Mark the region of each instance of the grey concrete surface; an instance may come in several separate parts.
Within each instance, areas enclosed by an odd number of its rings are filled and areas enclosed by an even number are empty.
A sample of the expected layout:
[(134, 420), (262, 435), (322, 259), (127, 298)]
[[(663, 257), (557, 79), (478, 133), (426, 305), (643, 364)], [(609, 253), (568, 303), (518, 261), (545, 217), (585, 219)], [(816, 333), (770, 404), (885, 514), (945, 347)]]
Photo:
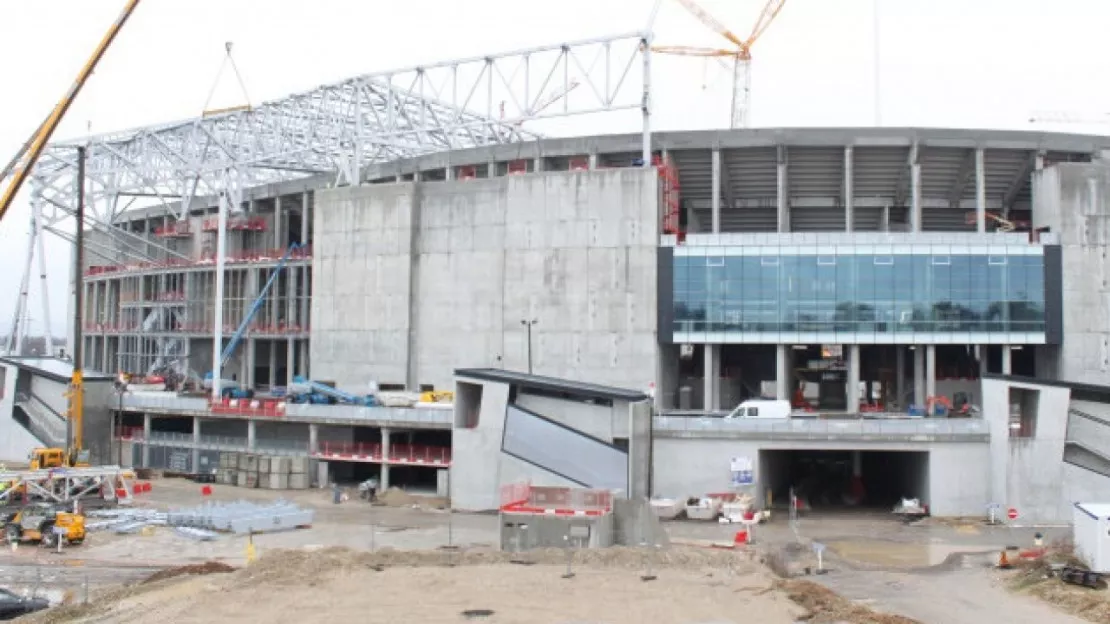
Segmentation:
[(353, 390), (371, 381), (450, 388), (455, 367), (500, 367), (527, 371), (529, 346), (523, 320), (538, 320), (532, 331), (532, 360), (535, 373), (633, 388), (643, 388), (655, 378), (656, 322), (657, 174), (651, 169), (615, 169), (584, 172), (543, 173), (464, 181), (386, 184), (320, 191), (316, 222), (311, 360), (315, 376)]

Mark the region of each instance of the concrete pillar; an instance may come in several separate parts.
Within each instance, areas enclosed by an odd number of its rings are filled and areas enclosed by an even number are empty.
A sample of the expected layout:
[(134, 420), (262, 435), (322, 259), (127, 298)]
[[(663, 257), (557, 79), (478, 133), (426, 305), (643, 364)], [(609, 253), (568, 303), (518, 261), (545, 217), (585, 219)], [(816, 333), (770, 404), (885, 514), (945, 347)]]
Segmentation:
[(704, 374), (703, 409), (710, 411), (720, 410), (720, 345), (712, 344), (705, 344), (704, 349)]
[(533, 172), (537, 173), (544, 171), (544, 160), (542, 156), (537, 156), (533, 162)]
[(389, 478), (389, 460), (391, 439), (391, 432), (389, 428), (381, 427), (382, 451), (382, 460), (379, 483), (379, 491), (383, 492), (390, 487)]
[(198, 474), (200, 471), (200, 455), (201, 433), (201, 419), (198, 417), (193, 417), (193, 437), (192, 435), (193, 446), (191, 460), (191, 473)]
[(280, 196), (274, 198), (274, 248), (278, 249), (286, 247), (282, 234), (282, 209)]
[(309, 350), (307, 341), (300, 341), (299, 356), (299, 363), (298, 368), (299, 374), (307, 379), (311, 379), (308, 354)]
[(309, 215), (310, 211), (309, 196), (309, 192), (305, 191), (302, 195), (301, 228), (300, 244), (303, 245), (307, 244), (308, 240), (309, 226), (310, 220)]
[(910, 232), (921, 232), (923, 228), (921, 169), (918, 145), (914, 144), (911, 148), (910, 163)]
[(790, 227), (788, 185), (787, 155), (786, 146), (780, 145), (777, 150), (777, 188), (776, 192), (777, 208), (777, 231), (781, 233), (790, 232)]
[(239, 380), (246, 388), (255, 388), (255, 378), (254, 380), (256, 356), (256, 338), (245, 338), (246, 347), (240, 368), (241, 370)]
[(904, 411), (906, 406), (905, 395), (906, 362), (905, 353), (906, 348), (900, 345), (896, 345), (895, 396), (895, 400), (900, 409)]
[(395, 182), (399, 183), (404, 181), (404, 179), (403, 174), (399, 173), (397, 173), (394, 178)]
[(319, 429), (319, 425), (312, 422), (309, 426), (309, 454), (316, 454), (319, 450), (319, 444), (318, 439)]
[(288, 338), (286, 346), (286, 363), (287, 373), (285, 382), (287, 388), (292, 384), (295, 371), (295, 342), (293, 338)]
[(845, 208), (845, 232), (852, 232), (854, 227), (854, 189), (853, 185), (854, 179), (853, 171), (854, 155), (854, 151), (853, 147), (849, 145), (844, 148), (844, 161), (843, 200)]
[(711, 177), (712, 181), (711, 206), (711, 221), (712, 233), (716, 234), (721, 232), (721, 154), (719, 148), (714, 148), (711, 153), (712, 159)]
[(860, 386), (860, 345), (849, 345), (847, 392), (847, 412), (853, 414), (859, 412), (860, 398), (859, 386)]
[(791, 350), (789, 345), (779, 344), (776, 347), (776, 383), (775, 398), (779, 400), (789, 400), (790, 370), (790, 362)]
[(925, 388), (926, 398), (931, 397), (936, 395), (936, 346), (931, 344), (925, 346), (925, 356), (926, 360), (925, 373)]
[(277, 364), (276, 350), (277, 344), (277, 340), (268, 340), (269, 350), (269, 375), (268, 384), (271, 388), (277, 384), (276, 368)]
[(588, 167), (591, 171), (598, 168), (598, 155), (596, 151), (588, 154)]
[(497, 177), (497, 160), (490, 160), (487, 164), (487, 178), (492, 178)]
[(142, 464), (142, 468), (150, 467), (150, 441), (152, 430), (152, 420), (151, 415), (148, 413), (143, 416), (143, 429)]
[(985, 161), (985, 151), (982, 147), (975, 149), (975, 177), (976, 199), (976, 231), (981, 234), (986, 232), (986, 184)]
[(1001, 373), (1004, 375), (1012, 375), (1012, 349), (1010, 345), (1001, 345)]
[(980, 380), (987, 374), (989, 373), (989, 363), (988, 359), (989, 351), (989, 345), (977, 345), (976, 347), (979, 366), (979, 376)]
[(914, 393), (912, 405), (924, 406), (926, 394), (925, 379), (925, 350), (923, 345), (916, 345), (912, 352), (913, 356)]
[(256, 421), (252, 419), (247, 421), (248, 428), (247, 431), (247, 451), (254, 451), (256, 447)]
[(862, 454), (860, 450), (852, 451), (852, 473), (854, 477), (862, 477)]
[(449, 164), (445, 168), (445, 181), (453, 181), (455, 178), (455, 168)]

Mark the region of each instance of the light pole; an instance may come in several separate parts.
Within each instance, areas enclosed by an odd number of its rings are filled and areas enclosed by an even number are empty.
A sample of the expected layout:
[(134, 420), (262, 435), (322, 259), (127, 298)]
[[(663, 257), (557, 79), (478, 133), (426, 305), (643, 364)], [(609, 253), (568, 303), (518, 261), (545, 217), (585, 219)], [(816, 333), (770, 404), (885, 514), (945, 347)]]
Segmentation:
[(528, 374), (532, 374), (533, 367), (532, 364), (532, 328), (538, 321), (538, 319), (526, 320), (528, 319), (522, 319), (521, 324), (527, 328), (527, 352)]

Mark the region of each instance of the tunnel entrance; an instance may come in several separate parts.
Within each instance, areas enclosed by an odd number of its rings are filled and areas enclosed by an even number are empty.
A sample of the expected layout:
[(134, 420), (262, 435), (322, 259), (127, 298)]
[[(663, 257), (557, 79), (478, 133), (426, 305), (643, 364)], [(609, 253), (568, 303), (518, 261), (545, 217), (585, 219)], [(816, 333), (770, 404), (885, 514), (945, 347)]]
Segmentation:
[(803, 509), (819, 510), (890, 510), (903, 498), (919, 498), (923, 504), (928, 504), (929, 470), (929, 456), (927, 451), (793, 450), (761, 450), (759, 456), (760, 480), (765, 490), (770, 492), (774, 507), (787, 508), (791, 487), (803, 504)]

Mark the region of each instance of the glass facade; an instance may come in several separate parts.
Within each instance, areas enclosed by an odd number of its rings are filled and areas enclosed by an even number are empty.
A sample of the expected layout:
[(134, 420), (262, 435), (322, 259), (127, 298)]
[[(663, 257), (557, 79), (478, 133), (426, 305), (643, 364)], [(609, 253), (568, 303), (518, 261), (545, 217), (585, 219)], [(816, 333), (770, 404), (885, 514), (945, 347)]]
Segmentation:
[(920, 342), (930, 342), (928, 334), (949, 336), (940, 342), (959, 341), (953, 334), (969, 334), (967, 343), (986, 342), (982, 334), (1007, 334), (1006, 340), (1020, 342), (1013, 334), (1037, 334), (1026, 341), (1042, 343), (1045, 330), (1044, 258), (1039, 247), (1008, 249), (991, 248), (989, 253), (953, 248), (938, 254), (937, 247), (905, 245), (898, 249), (880, 252), (850, 248), (830, 249), (828, 253), (793, 253), (778, 247), (746, 248), (679, 248), (674, 256), (674, 340), (698, 343), (697, 335), (707, 333), (745, 336), (736, 342), (760, 342), (760, 334), (822, 334), (823, 339), (843, 337), (843, 342), (882, 342), (885, 334), (896, 342), (907, 342), (907, 334), (922, 334)]

